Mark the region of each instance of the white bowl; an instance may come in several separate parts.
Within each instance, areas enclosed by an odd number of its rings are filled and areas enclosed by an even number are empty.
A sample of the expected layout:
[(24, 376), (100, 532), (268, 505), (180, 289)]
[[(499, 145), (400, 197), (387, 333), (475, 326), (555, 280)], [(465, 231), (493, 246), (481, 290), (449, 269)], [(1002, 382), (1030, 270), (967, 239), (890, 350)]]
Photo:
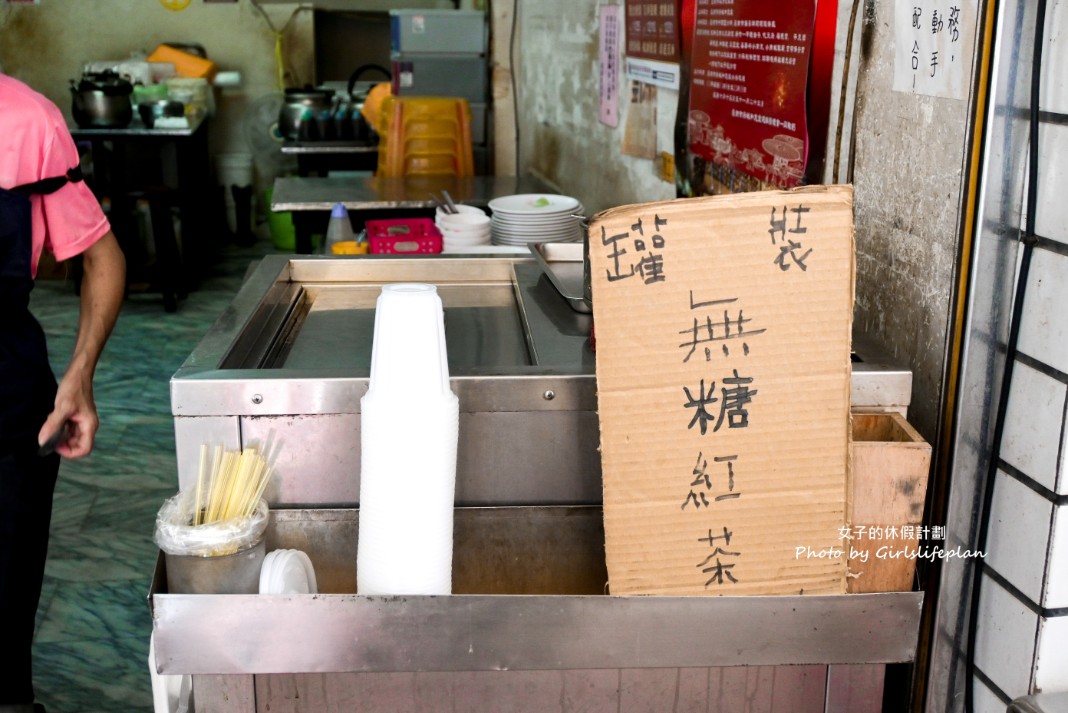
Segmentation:
[(478, 245), (487, 245), (491, 243), (490, 236), (458, 235), (446, 235), (443, 239), (443, 247), (473, 246)]
[[(481, 208), (475, 206), (471, 206), (463, 204), (456, 204), (455, 206), (458, 214), (465, 214), (478, 215), (476, 214), (486, 215), (486, 212)], [(436, 216), (440, 217), (442, 215), (455, 215), (452, 213), (448, 213), (439, 206), (436, 210)]]
[(436, 219), (436, 223), (440, 226), (465, 227), (480, 226), (488, 226), (492, 223), (490, 217), (484, 214), (458, 213), (460, 214), (451, 214), (439, 215)]

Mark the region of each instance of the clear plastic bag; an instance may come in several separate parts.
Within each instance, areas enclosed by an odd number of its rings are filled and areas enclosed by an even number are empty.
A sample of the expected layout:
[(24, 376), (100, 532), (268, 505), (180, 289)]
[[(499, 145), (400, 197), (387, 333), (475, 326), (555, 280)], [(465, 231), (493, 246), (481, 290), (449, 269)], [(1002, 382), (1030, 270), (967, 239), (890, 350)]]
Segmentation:
[(266, 501), (261, 499), (256, 508), (250, 516), (194, 526), (192, 522), (194, 513), (194, 498), (189, 494), (180, 492), (164, 502), (157, 515), (155, 530), (155, 542), (165, 554), (204, 557), (229, 555), (249, 548), (257, 544), (263, 537), (267, 526), (269, 510)]

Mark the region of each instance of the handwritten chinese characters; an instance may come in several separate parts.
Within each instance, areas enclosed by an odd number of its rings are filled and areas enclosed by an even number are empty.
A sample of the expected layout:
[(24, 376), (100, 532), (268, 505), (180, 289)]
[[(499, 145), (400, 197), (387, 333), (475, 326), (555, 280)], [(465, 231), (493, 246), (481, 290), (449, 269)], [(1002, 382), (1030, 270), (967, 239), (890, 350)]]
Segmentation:
[(799, 204), (789, 209), (792, 218), (796, 215), (796, 225), (787, 226), (787, 206), (783, 206), (781, 216), (777, 219), (775, 206), (771, 210), (770, 227), (768, 232), (771, 236), (772, 244), (779, 248), (779, 252), (773, 261), (783, 272), (787, 271), (793, 266), (799, 267), (803, 271), (807, 270), (806, 260), (813, 251), (809, 249), (805, 250), (800, 237), (807, 233), (807, 227), (802, 227), (802, 216), (811, 210)]
[[(595, 217), (590, 230), (591, 277), (598, 338), (597, 370), (608, 573), (612, 593), (717, 594), (828, 593), (845, 591), (845, 561), (795, 559), (794, 546), (834, 547), (843, 522), (849, 391), (849, 332), (852, 309), (852, 207), (849, 187), (819, 188), (681, 200), (613, 209)], [(819, 323), (818, 335), (802, 326)]]
[[(661, 219), (659, 215), (654, 215), (650, 225), (646, 225), (645, 218), (640, 217), (631, 225), (629, 230), (612, 236), (607, 235), (605, 228), (601, 226), (601, 241), (603, 246), (611, 248), (609, 255), (613, 266), (607, 269), (607, 278), (610, 282), (637, 276), (646, 284), (665, 281), (663, 250), (666, 243), (662, 230), (668, 223), (667, 219)], [(625, 267), (628, 272), (622, 272)], [(647, 237), (646, 230), (650, 231)]]
[(949, 98), (965, 99), (968, 88), (964, 76), (971, 70), (976, 6), (975, 0), (896, 0), (894, 24), (896, 36), (894, 40), (895, 58), (894, 90)]
[[(706, 392), (704, 379), (700, 380), (699, 397), (694, 397), (689, 388), (684, 386), (683, 390), (687, 400), (684, 405), (688, 409), (692, 407), (695, 411), (687, 427), (692, 429), (695, 425), (699, 426), (701, 435), (706, 435), (709, 422), (714, 422), (713, 432), (718, 432), (726, 419), (728, 428), (747, 428), (749, 423), (748, 405), (759, 392), (748, 385), (753, 382), (753, 378), (740, 376), (736, 368), (732, 377), (723, 378), (719, 397), (716, 396), (716, 385), (713, 381)], [(719, 401), (718, 415), (714, 419), (707, 408)]]
[(695, 302), (692, 289), (690, 295), (690, 311), (701, 311), (704, 317), (703, 324), (699, 324), (698, 316), (694, 316), (692, 328), (678, 331), (680, 335), (686, 335), (689, 340), (678, 345), (680, 349), (687, 347), (688, 351), (683, 359), (683, 363), (688, 362), (700, 345), (703, 349), (705, 361), (711, 361), (713, 352), (712, 345), (718, 343), (724, 357), (731, 357), (731, 344), (735, 343), (735, 348), (740, 348), (744, 356), (748, 356), (750, 352), (749, 340), (765, 332), (763, 328), (752, 328), (753, 319), (745, 317), (741, 307), (735, 312), (724, 308), (721, 322), (717, 314), (715, 323), (710, 310), (721, 305), (732, 305), (738, 302), (737, 298), (733, 298)]

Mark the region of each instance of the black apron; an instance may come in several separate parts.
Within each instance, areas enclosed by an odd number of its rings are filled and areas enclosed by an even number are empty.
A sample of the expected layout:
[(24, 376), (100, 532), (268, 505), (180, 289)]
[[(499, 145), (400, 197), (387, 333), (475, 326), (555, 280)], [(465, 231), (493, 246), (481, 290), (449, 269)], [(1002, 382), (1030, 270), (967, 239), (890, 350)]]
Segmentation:
[(53, 494), (60, 458), (54, 454), (43, 457), (38, 454), (37, 437), (41, 427), (54, 405), (56, 382), (49, 365), (44, 332), (27, 307), (33, 283), (31, 271), (32, 245), (31, 195), (52, 193), (70, 180), (81, 180), (76, 168), (67, 175), (0, 191), (0, 610), (3, 614), (5, 664), (0, 669), (0, 705), (29, 704), (33, 702), (31, 643), (45, 565)]
[(22, 441), (30, 434), (34, 439), (53, 405), (56, 385), (49, 364), (44, 332), (28, 308), (33, 282), (31, 271), (32, 249), (32, 231), (30, 195), (53, 193), (69, 181), (81, 180), (80, 170), (75, 168), (66, 175), (8, 189), (0, 189), (0, 450)]

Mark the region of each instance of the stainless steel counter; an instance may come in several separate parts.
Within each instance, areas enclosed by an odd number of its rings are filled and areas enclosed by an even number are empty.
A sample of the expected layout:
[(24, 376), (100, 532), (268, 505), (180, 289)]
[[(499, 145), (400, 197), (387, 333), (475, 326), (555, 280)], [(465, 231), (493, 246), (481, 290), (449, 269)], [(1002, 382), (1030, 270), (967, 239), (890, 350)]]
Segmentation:
[[(532, 258), (293, 258), (275, 255), (264, 260), (172, 380), (171, 389), (181, 487), (195, 483), (197, 451), (204, 442), (235, 448), (257, 441), (277, 444), (276, 476), (266, 496), (272, 508), (266, 549), (300, 548), (313, 559), (321, 594), (292, 596), (169, 594), (161, 558), (150, 594), (157, 664), (161, 673), (193, 673), (198, 705), (229, 711), (318, 710), (348, 700), (378, 680), (352, 677), (467, 672), (470, 690), (458, 679), (434, 679), (446, 704), (468, 709), (493, 697), (483, 687), (505, 673), (530, 672), (521, 684), (533, 695), (554, 699), (562, 671), (583, 687), (606, 671), (785, 666), (772, 674), (786, 680), (799, 671), (797, 700), (789, 696), (767, 710), (875, 711), (881, 698), (882, 664), (913, 660), (923, 592), (863, 595), (756, 597), (606, 597), (594, 354), (589, 350), (590, 315), (574, 311)], [(444, 303), (452, 387), (460, 400), (453, 576), (454, 595), (377, 597), (354, 594), (360, 459), (360, 398), (367, 390), (374, 303), (381, 285), (401, 280), (437, 284)], [(869, 356), (854, 365), (854, 388), (874, 407), (908, 405), (907, 374)], [(381, 684), (390, 696), (414, 696), (415, 680), (388, 678)], [(748, 690), (743, 679), (723, 686), (732, 695)], [(614, 703), (632, 694), (613, 683)], [(818, 687), (800, 682), (806, 675), (820, 679)]]
[(285, 510), (272, 513), (267, 549), (300, 548), (313, 559), (322, 594), (316, 596), (190, 595), (166, 593), (164, 572), (158, 570), (152, 598), (157, 658), (162, 673), (263, 674), (267, 673), (540, 670), (757, 665), (905, 663), (914, 657), (922, 593), (833, 596), (710, 597), (615, 597), (602, 595), (605, 579), (602, 519), (600, 508), (526, 507), (522, 508), (460, 508), (455, 513), (454, 595), (387, 597), (354, 595), (358, 510)]
[[(375, 300), (383, 283), (404, 281), (436, 283), (444, 302), (452, 389), (460, 398), (461, 415), (457, 499), (463, 505), (536, 504), (600, 504), (601, 490), (594, 354), (589, 350), (590, 315), (573, 311), (532, 258), (402, 257), (376, 256), (342, 259), (270, 256), (262, 262), (232, 303), (171, 380), (180, 486), (195, 483), (199, 447), (204, 443), (221, 443), (233, 449), (246, 442), (271, 440), (281, 445), (278, 474), (266, 496), (273, 505), (355, 506), (358, 500), (360, 399), (367, 390)], [(862, 351), (854, 365), (852, 394), (855, 407), (901, 410), (908, 406), (912, 375)]]

